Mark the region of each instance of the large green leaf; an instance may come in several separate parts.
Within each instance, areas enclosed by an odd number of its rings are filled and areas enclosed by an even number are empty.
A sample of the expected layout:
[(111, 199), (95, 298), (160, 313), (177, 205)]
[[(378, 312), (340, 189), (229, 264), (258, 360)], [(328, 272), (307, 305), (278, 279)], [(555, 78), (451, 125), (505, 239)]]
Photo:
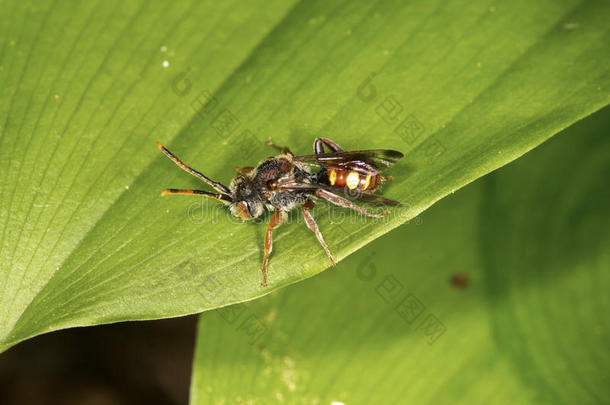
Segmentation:
[[(174, 137), (192, 120), (200, 98), (216, 91), (237, 67), (244, 62), (292, 6), (288, 1), (256, 1), (243, 5), (214, 2), (143, 2), (125, 1), (80, 5), (70, 2), (29, 4), (15, 0), (2, 11), (13, 23), (3, 25), (0, 79), (2, 136), (0, 146), (1, 183), (0, 224), (2, 231), (0, 286), (0, 341), (17, 340), (25, 336), (9, 335), (22, 314), (45, 288), (56, 289), (50, 281), (69, 269), (68, 259), (88, 257), (83, 240), (96, 226), (114, 230), (120, 226), (118, 218), (110, 219), (105, 214), (123, 194), (139, 199), (142, 190), (129, 190), (136, 180), (159, 155), (153, 140)], [(53, 304), (55, 310), (77, 292), (71, 290)], [(164, 184), (159, 183), (144, 195), (157, 197)], [(50, 326), (50, 318), (37, 326), (38, 334)], [(102, 239), (97, 239), (96, 248), (107, 257)], [(131, 273), (133, 282), (144, 276)], [(100, 271), (92, 265), (79, 269)], [(140, 243), (151, 243), (151, 235)], [(61, 286), (70, 289), (70, 281)]]
[[(560, 135), (527, 156), (446, 199), (419, 218), (370, 244), (324, 275), (251, 303), (237, 305), (201, 315), (191, 390), (191, 403), (298, 404), (329, 404), (335, 401), (349, 404), (402, 403), (525, 403), (572, 404), (603, 403), (607, 399), (610, 329), (607, 314), (610, 309), (606, 291), (610, 288), (609, 255), (610, 190), (607, 183), (610, 170), (610, 109), (606, 109)], [(450, 279), (469, 280), (466, 288), (457, 288)]]
[(212, 202), (177, 197), (160, 199), (159, 191), (166, 187), (199, 187), (198, 183), (176, 168), (155, 149), (154, 140), (161, 140), (182, 158), (215, 179), (229, 182), (233, 165), (251, 165), (271, 153), (263, 144), (267, 136), (299, 153), (310, 153), (312, 139), (322, 133), (348, 148), (387, 147), (404, 151), (408, 158), (392, 172), (397, 179), (384, 192), (406, 204), (384, 221), (343, 221), (323, 203), (313, 210), (332, 252), (340, 259), (419, 213), (450, 192), (521, 155), (565, 127), (608, 103), (609, 5), (605, 2), (467, 2), (354, 2), (346, 1), (235, 5), (120, 2), (81, 6), (70, 3), (31, 5), (15, 2), (3, 8), (12, 21), (3, 27), (2, 70), (1, 204), (0, 342), (4, 348), (38, 333), (71, 326), (182, 315), (251, 299), (322, 271), (329, 263), (312, 234), (301, 224), (278, 229), (270, 269), (270, 287), (260, 288), (263, 224), (238, 225)]

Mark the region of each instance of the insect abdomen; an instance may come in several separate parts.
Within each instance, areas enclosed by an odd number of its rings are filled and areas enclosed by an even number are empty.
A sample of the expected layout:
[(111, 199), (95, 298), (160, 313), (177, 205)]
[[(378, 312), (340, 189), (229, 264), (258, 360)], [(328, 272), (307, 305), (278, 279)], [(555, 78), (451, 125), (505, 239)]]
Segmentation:
[(359, 173), (358, 171), (347, 168), (328, 168), (327, 173), (329, 184), (334, 187), (346, 187), (351, 190), (357, 189), (362, 191), (369, 190), (373, 190), (381, 183), (381, 175), (377, 173), (372, 175)]

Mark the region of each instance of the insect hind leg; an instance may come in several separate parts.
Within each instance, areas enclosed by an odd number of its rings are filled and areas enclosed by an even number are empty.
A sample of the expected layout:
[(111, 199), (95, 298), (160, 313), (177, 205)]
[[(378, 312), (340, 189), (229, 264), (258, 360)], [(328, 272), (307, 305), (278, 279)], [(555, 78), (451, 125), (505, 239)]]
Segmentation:
[(314, 140), (314, 150), (315, 154), (325, 153), (324, 149), (324, 145), (325, 145), (334, 152), (339, 152), (344, 151), (339, 145), (329, 139), (320, 137), (319, 137)]
[(309, 198), (306, 203), (301, 207), (305, 220), (307, 226), (315, 235), (321, 245), (325, 251), (333, 266), (335, 266), (336, 262), (331, 253), (322, 236), (316, 223), (309, 210), (314, 207), (315, 203)]
[(318, 189), (314, 192), (315, 196), (326, 200), (338, 206), (351, 209), (363, 215), (375, 218), (380, 218), (388, 214), (387, 210), (382, 211), (381, 213), (377, 213), (371, 212), (362, 207), (361, 207), (342, 197), (331, 192), (327, 191), (323, 189)]

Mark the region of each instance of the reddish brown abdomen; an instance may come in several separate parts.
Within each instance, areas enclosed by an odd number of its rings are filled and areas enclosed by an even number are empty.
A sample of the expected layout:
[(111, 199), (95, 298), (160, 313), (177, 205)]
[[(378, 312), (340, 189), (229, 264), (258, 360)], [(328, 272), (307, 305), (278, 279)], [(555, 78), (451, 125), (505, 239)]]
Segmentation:
[(327, 169), (327, 172), (330, 185), (334, 187), (346, 187), (351, 190), (370, 191), (378, 187), (381, 181), (381, 174), (364, 174), (349, 168), (332, 167)]

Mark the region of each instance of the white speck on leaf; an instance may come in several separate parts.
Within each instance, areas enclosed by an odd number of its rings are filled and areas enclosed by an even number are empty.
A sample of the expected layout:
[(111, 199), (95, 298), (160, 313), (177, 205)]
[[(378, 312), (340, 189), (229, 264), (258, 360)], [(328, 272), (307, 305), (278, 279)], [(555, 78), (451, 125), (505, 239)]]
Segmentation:
[(325, 21), (326, 17), (323, 15), (316, 18), (311, 18), (308, 23), (313, 25), (319, 23), (317, 22), (321, 22)]

